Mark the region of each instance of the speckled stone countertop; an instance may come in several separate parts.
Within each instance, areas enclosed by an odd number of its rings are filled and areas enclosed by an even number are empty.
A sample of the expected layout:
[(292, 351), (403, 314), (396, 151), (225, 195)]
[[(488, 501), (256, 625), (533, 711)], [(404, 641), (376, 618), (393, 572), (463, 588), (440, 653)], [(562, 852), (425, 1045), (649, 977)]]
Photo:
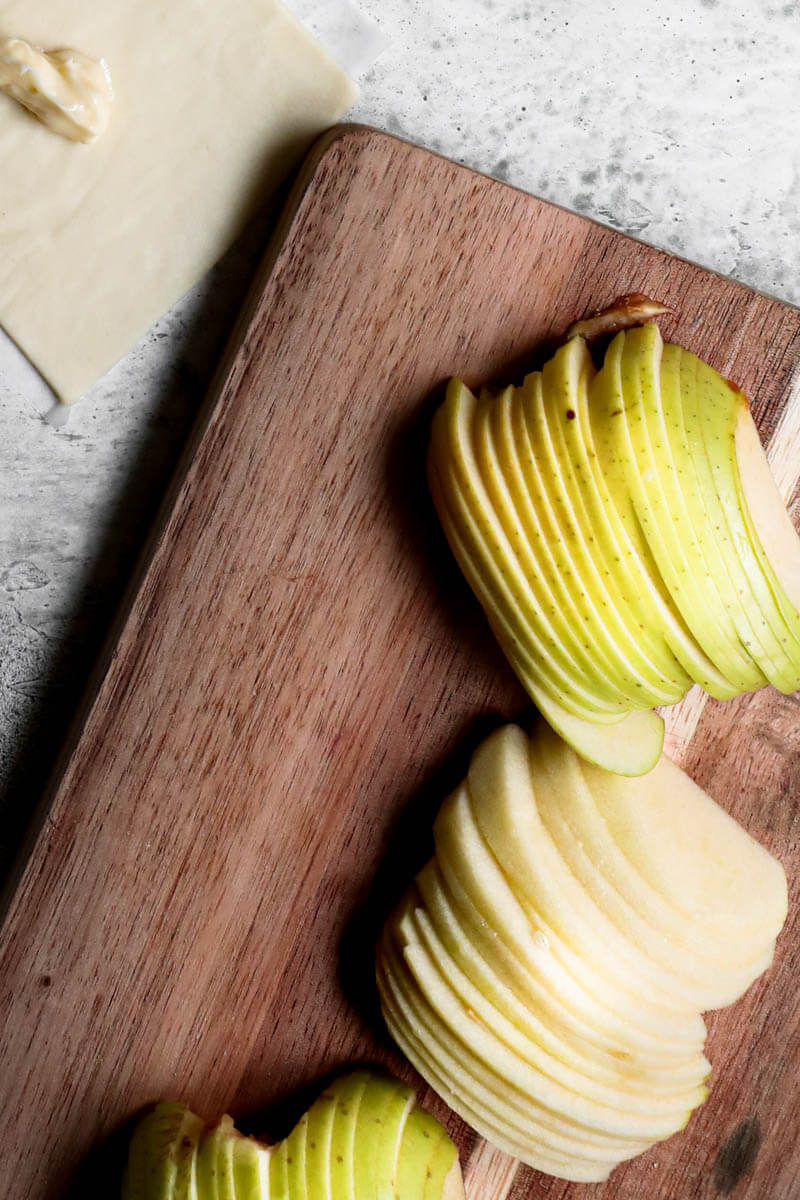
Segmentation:
[[(362, 97), (351, 117), (407, 137), (467, 164), (796, 303), (800, 301), (800, 143), (796, 131), (800, 84), (800, 2), (682, 0), (550, 3), (536, 0), (359, 0), (388, 36), (390, 46), (362, 81)], [(205, 282), (156, 325), (144, 341), (71, 411), (68, 425), (57, 429), (44, 420), (53, 398), (9, 343), (0, 340), (0, 737), (0, 870), (14, 846), (43, 783), (262, 249), (268, 230), (265, 225), (248, 235)]]

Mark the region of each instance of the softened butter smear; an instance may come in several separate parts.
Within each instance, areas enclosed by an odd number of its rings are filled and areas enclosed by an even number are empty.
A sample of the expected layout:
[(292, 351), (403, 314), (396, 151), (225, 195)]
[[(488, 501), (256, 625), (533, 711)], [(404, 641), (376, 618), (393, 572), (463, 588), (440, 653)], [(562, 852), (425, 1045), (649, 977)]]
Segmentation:
[(74, 49), (60, 49), (45, 51), (18, 38), (0, 39), (0, 90), (25, 108), (52, 132), (73, 141), (86, 143), (95, 141), (106, 129), (109, 123), (114, 96), (110, 72), (104, 60), (95, 60)]

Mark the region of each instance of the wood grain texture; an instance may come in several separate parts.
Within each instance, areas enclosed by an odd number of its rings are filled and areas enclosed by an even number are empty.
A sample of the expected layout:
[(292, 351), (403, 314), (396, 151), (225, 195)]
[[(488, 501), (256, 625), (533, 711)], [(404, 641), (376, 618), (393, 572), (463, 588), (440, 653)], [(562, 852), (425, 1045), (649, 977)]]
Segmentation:
[(184, 1097), (205, 1116), (271, 1114), (267, 1132), (280, 1136), (322, 1076), (352, 1059), (382, 1063), (411, 1081), (460, 1142), (472, 1200), (495, 1197), (710, 1198), (789, 1200), (797, 1196), (800, 1046), (797, 809), (800, 792), (800, 704), (771, 691), (670, 716), (675, 757), (784, 862), (793, 904), (774, 967), (738, 1005), (711, 1018), (712, 1095), (684, 1132), (592, 1188), (565, 1184), (503, 1162), (450, 1114), (392, 1048), (379, 1020), (372, 978), (372, 943), (385, 914), (430, 850), (430, 819), (480, 737), (501, 719), (519, 716), (526, 704), (449, 555), (425, 490), (423, 462), (429, 420), (443, 381), (455, 371), (471, 382), (515, 377), (550, 348), (572, 319), (630, 289), (653, 294), (676, 309), (663, 332), (706, 357), (748, 391), (764, 438), (774, 440), (781, 481), (796, 510), (800, 314), (790, 307), (376, 131), (346, 126), (320, 144), (299, 181), (265, 272), (247, 308), (54, 785), (6, 913), (0, 946), (0, 1194), (8, 1200), (99, 1194), (97, 1181), (114, 1157), (114, 1134), (143, 1104), (162, 1094)]

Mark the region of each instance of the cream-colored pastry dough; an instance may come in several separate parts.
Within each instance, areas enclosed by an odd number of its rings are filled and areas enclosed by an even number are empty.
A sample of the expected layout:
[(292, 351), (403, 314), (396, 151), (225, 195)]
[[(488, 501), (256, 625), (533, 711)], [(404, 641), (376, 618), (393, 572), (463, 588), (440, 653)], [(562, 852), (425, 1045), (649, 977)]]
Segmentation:
[(113, 86), (107, 64), (90, 58), (78, 50), (67, 48), (47, 51), (18, 38), (0, 39), (0, 92), (15, 100), (52, 132), (69, 140), (87, 143), (95, 141), (108, 128), (113, 102)]
[(100, 141), (88, 147), (57, 138), (7, 97), (0, 96), (0, 322), (64, 401), (74, 400), (132, 346), (160, 314), (186, 292), (221, 256), (268, 193), (295, 166), (315, 136), (341, 116), (357, 96), (355, 84), (277, 0), (43, 0), (0, 0), (0, 37), (19, 36), (38, 46), (77, 46), (90, 57), (106, 60), (114, 81), (114, 117)]

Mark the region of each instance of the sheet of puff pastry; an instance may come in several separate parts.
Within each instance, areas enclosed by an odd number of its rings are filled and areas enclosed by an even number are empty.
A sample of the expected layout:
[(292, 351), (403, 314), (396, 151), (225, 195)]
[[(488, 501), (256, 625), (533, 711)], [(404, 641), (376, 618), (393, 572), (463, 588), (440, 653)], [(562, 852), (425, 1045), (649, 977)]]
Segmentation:
[(0, 36), (18, 36), (45, 48), (70, 47), (108, 61), (115, 95), (110, 127), (91, 146), (70, 142), (48, 131), (9, 98), (0, 95), (0, 323), (64, 402), (72, 402), (131, 348), (157, 318), (196, 283), (223, 254), (264, 199), (299, 161), (316, 135), (341, 117), (357, 96), (356, 85), (290, 13), (274, 0), (0, 0)]

